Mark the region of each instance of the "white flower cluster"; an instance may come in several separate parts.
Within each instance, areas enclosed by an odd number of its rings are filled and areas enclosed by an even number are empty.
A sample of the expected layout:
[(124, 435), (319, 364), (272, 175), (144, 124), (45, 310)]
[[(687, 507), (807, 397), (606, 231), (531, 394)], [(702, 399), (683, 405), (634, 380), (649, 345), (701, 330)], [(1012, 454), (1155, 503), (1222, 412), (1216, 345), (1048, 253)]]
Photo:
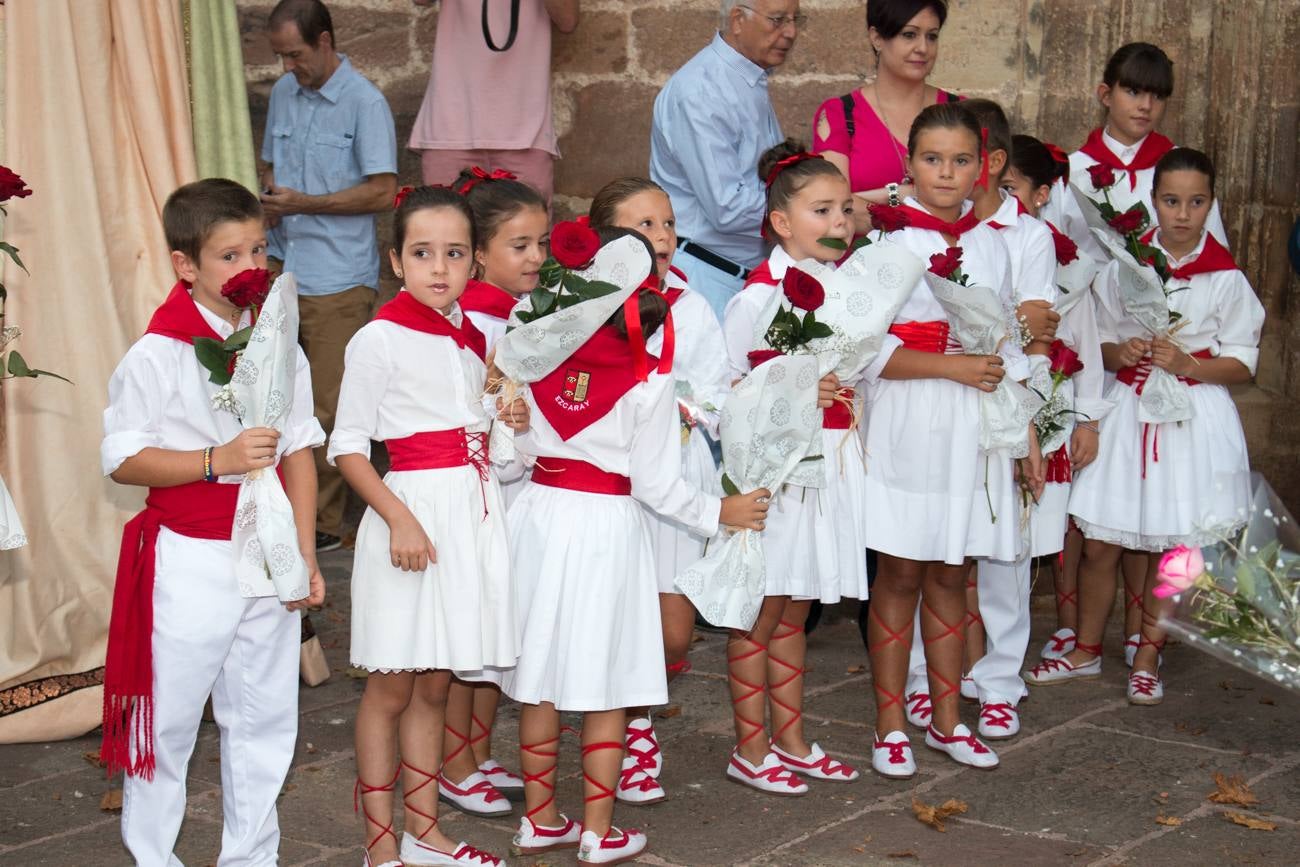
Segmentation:
[(210, 403), (215, 411), (226, 411), (237, 415), (236, 400), (231, 386), (228, 382), (220, 388), (213, 396)]

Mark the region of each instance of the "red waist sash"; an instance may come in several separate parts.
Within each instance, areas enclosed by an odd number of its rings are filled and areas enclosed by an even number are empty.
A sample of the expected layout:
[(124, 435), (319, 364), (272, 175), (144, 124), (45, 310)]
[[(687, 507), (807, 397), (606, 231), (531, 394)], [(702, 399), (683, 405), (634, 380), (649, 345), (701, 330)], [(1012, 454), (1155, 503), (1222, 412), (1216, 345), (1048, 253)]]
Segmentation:
[(904, 348), (916, 351), (944, 354), (948, 349), (950, 326), (946, 320), (935, 321), (896, 323), (890, 326), (889, 333), (902, 340)]
[[(1118, 381), (1133, 388), (1136, 394), (1141, 395), (1152, 370), (1152, 359), (1147, 355), (1136, 365), (1119, 369), (1116, 373)], [(1147, 457), (1147, 441), (1150, 436), (1152, 444), (1152, 462), (1159, 462), (1159, 426), (1157, 425), (1154, 435), (1151, 434), (1151, 423), (1144, 423), (1142, 427), (1142, 478), (1146, 479)], [(1209, 359), (1215, 357), (1207, 350), (1200, 350), (1190, 354), (1194, 359)], [(1191, 386), (1202, 384), (1199, 380), (1178, 376), (1179, 381)]]
[(588, 462), (552, 457), (538, 458), (531, 475), (531, 480), (535, 483), (547, 486), (585, 492), (621, 496), (628, 496), (631, 492), (631, 481), (629, 477), (605, 471)]
[(852, 407), (855, 397), (855, 391), (850, 388), (842, 388), (837, 391), (837, 397), (830, 407), (824, 408), (822, 428), (828, 430), (848, 430), (852, 425)]
[[(157, 539), (161, 526), (193, 539), (230, 540), (240, 485), (198, 482), (178, 486), (149, 489), (145, 508), (125, 525), (117, 568), (105, 666), (101, 757), (110, 775), (120, 769), (152, 780), (154, 771), (152, 650), (153, 610)], [(131, 757), (131, 740), (134, 733), (135, 757)]]
[(468, 466), (473, 467), (479, 476), (484, 518), (488, 515), (485, 486), (490, 477), (488, 435), (484, 432), (471, 433), (462, 428), (422, 432), (405, 437), (386, 441), (392, 471), (411, 471)]

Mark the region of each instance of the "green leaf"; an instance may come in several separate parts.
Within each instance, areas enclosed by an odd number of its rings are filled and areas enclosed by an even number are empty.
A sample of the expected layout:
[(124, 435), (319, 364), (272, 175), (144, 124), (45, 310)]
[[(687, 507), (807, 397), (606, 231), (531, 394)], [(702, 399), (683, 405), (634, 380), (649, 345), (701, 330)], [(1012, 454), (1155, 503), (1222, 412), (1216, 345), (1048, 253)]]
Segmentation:
[(564, 289), (569, 292), (577, 295), (581, 295), (586, 283), (584, 279), (571, 272), (566, 271), (562, 273), (561, 282)]
[(732, 496), (739, 495), (741, 492), (728, 475), (725, 472), (721, 477), (721, 484), (724, 491), (727, 495)]
[(533, 310), (538, 316), (543, 316), (548, 314), (554, 310), (557, 294), (540, 287), (531, 293), (530, 297)]
[(554, 259), (550, 257), (541, 267), (539, 271), (539, 276), (541, 285), (549, 287), (554, 286), (559, 283), (564, 272), (563, 267)]
[(210, 338), (196, 337), (193, 342), (197, 358), (202, 366), (210, 372), (209, 380), (217, 385), (224, 385), (230, 381), (231, 375), (228, 369), (230, 353), (224, 348), (222, 342)]
[(30, 273), (19, 257), (17, 248), (5, 242), (0, 242), (0, 250), (11, 257), (16, 265), (22, 269), (25, 273)]
[(59, 374), (46, 370), (29, 367), (25, 360), (18, 351), (14, 350), (9, 353), (8, 361), (6, 366), (9, 373), (16, 377), (25, 377), (34, 378), (43, 376), (56, 378), (71, 384), (71, 380)]
[(831, 249), (842, 251), (846, 251), (849, 247), (842, 239), (829, 237), (826, 237), (818, 239), (818, 244)]
[(589, 300), (609, 295), (621, 291), (620, 287), (604, 281), (583, 281), (583, 287), (581, 293), (583, 300)]
[(861, 248), (872, 244), (873, 243), (867, 235), (864, 235), (854, 240), (854, 241), (850, 248), (850, 252), (855, 252)]
[(221, 343), (222, 348), (228, 351), (238, 352), (246, 348), (252, 332), (253, 328), (251, 325), (234, 332)]
[(814, 322), (810, 327), (806, 328), (804, 334), (805, 340), (809, 340), (823, 338), (827, 338), (833, 336), (834, 332), (833, 328), (826, 323)]
[[(524, 310), (518, 310), (515, 315), (520, 322), (526, 324), (534, 321), (539, 317), (536, 313)], [(507, 327), (507, 332), (513, 330), (513, 326)]]

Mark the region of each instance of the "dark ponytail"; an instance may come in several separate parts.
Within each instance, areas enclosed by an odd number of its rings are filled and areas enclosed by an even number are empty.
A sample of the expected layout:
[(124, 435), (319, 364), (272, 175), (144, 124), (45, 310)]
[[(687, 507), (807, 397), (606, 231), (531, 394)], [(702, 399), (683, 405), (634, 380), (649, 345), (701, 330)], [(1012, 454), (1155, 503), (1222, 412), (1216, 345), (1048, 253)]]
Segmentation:
[(1069, 178), (1069, 162), (1059, 162), (1046, 145), (1035, 137), (1017, 134), (1012, 137), (1012, 148), (1010, 156), (1010, 164), (1022, 175), (1029, 180), (1033, 187), (1052, 186), (1056, 180)]
[[(639, 315), (643, 333), (646, 337), (659, 328), (667, 317), (668, 307), (666, 300), (658, 293), (637, 289)], [(650, 279), (657, 279), (654, 267), (655, 255), (653, 246), (650, 241), (637, 231), (620, 227), (607, 226), (596, 229), (602, 247), (612, 241), (622, 237), (633, 237), (643, 243), (650, 258), (651, 264)], [(621, 336), (627, 337), (627, 326), (623, 310), (621, 308), (611, 316), (609, 322)]]

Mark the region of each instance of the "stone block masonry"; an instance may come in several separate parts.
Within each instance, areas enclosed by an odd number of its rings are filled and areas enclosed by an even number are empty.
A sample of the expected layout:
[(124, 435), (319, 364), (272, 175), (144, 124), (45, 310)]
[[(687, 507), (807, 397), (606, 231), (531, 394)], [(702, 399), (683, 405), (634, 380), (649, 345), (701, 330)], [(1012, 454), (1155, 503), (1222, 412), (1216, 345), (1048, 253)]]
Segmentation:
[[(952, 0), (933, 83), (954, 91), (999, 100), (1016, 128), (1072, 149), (1102, 117), (1094, 92), (1108, 54), (1125, 41), (1144, 40), (1161, 45), (1176, 63), (1176, 88), (1162, 127), (1176, 142), (1205, 149), (1218, 165), (1221, 208), (1236, 255), (1268, 311), (1257, 383), (1237, 394), (1254, 461), (1293, 506), (1300, 506), (1300, 435), (1291, 410), (1300, 395), (1300, 309), (1296, 302), (1298, 282), (1286, 258), (1286, 238), (1300, 208), (1300, 179), (1296, 172), (1300, 99), (1294, 71), (1300, 67), (1300, 0)], [(667, 77), (710, 39), (718, 24), (716, 0), (582, 0), (581, 22), (575, 34), (555, 36), (553, 104), (562, 155), (556, 169), (556, 216), (584, 212), (594, 191), (613, 177), (647, 172), (651, 104)], [(341, 49), (387, 95), (397, 123), (401, 183), (419, 182), (419, 159), (404, 148), (426, 85), (438, 10), (417, 7), (408, 0), (332, 0), (330, 4)], [(866, 39), (864, 0), (806, 0), (800, 5), (810, 20), (788, 62), (770, 80), (774, 103), (786, 134), (808, 139), (813, 111), (822, 100), (848, 91), (870, 76), (875, 63)], [(281, 71), (262, 33), (271, 1), (238, 0), (256, 142), (260, 144), (269, 89)]]

